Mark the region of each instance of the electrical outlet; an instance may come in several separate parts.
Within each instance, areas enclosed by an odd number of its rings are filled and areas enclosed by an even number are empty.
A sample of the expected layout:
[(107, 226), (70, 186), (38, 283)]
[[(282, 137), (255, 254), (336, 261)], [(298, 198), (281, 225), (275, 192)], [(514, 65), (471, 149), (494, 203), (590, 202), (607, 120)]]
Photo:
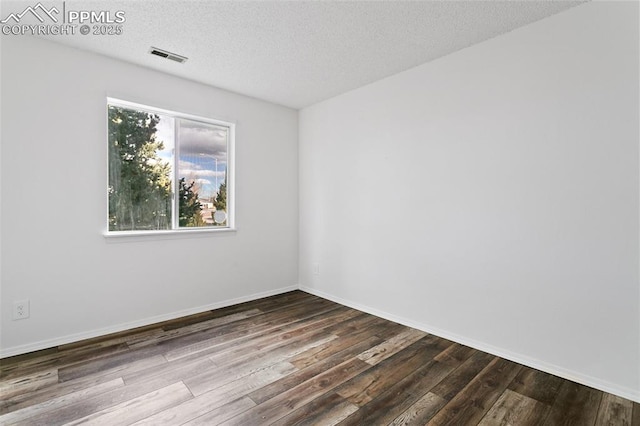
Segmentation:
[(25, 319), (29, 318), (30, 314), (29, 303), (29, 299), (14, 301), (13, 304), (13, 315), (12, 319), (15, 320)]
[(320, 273), (320, 265), (318, 263), (314, 263), (312, 267), (312, 271), (313, 275), (319, 275)]

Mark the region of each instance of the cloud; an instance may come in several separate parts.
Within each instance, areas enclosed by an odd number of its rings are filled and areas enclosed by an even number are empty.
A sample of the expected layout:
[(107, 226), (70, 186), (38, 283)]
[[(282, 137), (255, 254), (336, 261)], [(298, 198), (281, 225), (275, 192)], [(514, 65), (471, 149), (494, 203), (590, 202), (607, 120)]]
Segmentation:
[(227, 156), (227, 134), (228, 132), (226, 128), (204, 123), (201, 123), (188, 120), (177, 120), (179, 124), (180, 152), (181, 156), (203, 156), (222, 160), (226, 160)]

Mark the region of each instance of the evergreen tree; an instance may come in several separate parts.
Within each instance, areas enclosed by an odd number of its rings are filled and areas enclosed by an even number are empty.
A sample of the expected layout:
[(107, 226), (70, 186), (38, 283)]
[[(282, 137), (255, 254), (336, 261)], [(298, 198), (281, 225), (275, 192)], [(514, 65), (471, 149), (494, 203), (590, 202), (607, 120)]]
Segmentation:
[(187, 184), (184, 177), (179, 180), (179, 227), (195, 227), (204, 226), (207, 225), (201, 215), (202, 206), (199, 200), (195, 180)]
[(171, 228), (171, 193), (170, 164), (164, 161), (157, 155), (158, 151), (164, 149), (163, 142), (156, 140), (156, 126), (160, 120), (159, 116), (145, 112), (110, 106), (108, 111), (109, 117), (108, 129), (109, 143), (109, 230), (167, 229)]
[[(225, 179), (223, 183), (219, 187), (218, 192), (213, 202), (216, 211), (222, 211), (227, 212), (227, 184), (226, 173), (225, 175)], [(214, 225), (226, 225), (226, 220), (221, 223), (216, 223), (214, 218)], [(212, 213), (212, 218), (213, 218), (215, 213)]]
[(214, 206), (216, 210), (220, 210), (227, 211), (227, 192), (226, 175), (225, 180), (219, 187), (218, 192), (214, 201)]

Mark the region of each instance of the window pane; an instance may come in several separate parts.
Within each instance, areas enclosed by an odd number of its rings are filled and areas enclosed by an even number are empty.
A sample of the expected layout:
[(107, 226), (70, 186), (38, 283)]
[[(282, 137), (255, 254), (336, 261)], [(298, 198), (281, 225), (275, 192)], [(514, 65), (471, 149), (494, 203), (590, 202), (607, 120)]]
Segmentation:
[(179, 195), (178, 210), (180, 227), (227, 226), (227, 152), (229, 129), (221, 126), (184, 119), (176, 119), (177, 133), (177, 138), (179, 142), (179, 160), (178, 165)]
[(233, 143), (233, 124), (210, 120), (109, 98), (108, 104), (109, 181), (108, 190), (109, 198), (108, 231), (136, 231), (171, 230), (193, 227), (229, 227), (227, 183), (229, 145)]
[(173, 118), (147, 112), (109, 105), (108, 110), (109, 167), (109, 184), (108, 188), (109, 204), (109, 231), (142, 230), (160, 230), (172, 228), (172, 154), (174, 146)]

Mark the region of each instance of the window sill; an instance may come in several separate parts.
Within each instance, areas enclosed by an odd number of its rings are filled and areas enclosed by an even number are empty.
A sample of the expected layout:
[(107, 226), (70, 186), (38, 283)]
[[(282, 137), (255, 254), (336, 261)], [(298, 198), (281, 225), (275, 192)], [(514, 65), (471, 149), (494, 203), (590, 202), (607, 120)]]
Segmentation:
[(197, 229), (166, 230), (150, 231), (104, 231), (103, 235), (108, 242), (127, 242), (142, 241), (191, 238), (200, 238), (214, 235), (215, 234), (224, 234), (228, 235), (237, 232), (236, 228), (201, 228)]

